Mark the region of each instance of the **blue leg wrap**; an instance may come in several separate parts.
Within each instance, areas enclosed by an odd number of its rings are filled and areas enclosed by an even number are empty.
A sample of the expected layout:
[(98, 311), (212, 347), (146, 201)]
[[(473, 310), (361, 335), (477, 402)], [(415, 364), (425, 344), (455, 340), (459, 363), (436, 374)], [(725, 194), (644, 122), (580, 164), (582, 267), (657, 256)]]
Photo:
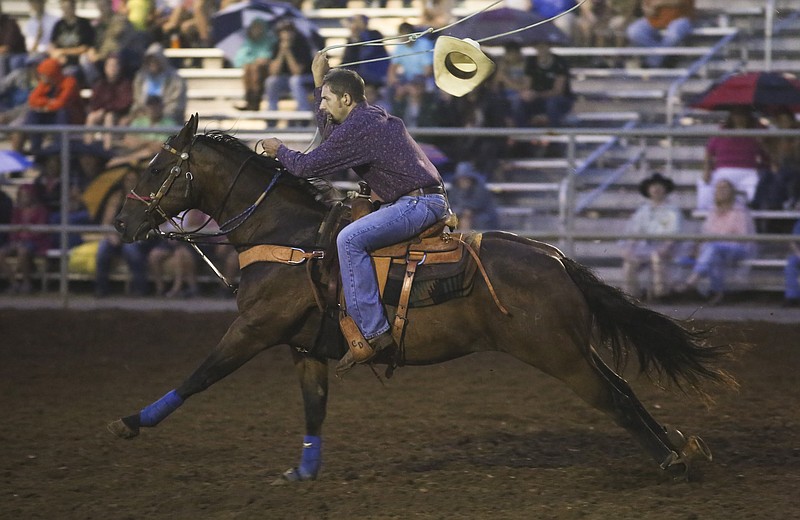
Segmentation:
[(321, 464), (321, 452), (322, 442), (321, 437), (305, 435), (303, 442), (303, 449), (301, 461), (298, 467), (298, 472), (303, 480), (314, 479), (319, 471)]
[(183, 399), (178, 394), (176, 390), (172, 390), (161, 398), (153, 403), (147, 406), (140, 411), (140, 425), (146, 427), (151, 427), (156, 425), (173, 412), (183, 403)]

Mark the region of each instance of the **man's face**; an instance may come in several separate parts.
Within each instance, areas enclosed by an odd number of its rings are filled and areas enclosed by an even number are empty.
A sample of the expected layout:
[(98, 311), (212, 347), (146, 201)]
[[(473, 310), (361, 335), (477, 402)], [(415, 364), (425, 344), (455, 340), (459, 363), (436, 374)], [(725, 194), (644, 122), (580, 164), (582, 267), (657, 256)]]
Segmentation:
[(323, 85), (321, 92), (321, 101), (320, 106), (321, 110), (328, 112), (334, 122), (341, 123), (349, 114), (349, 107), (346, 103), (350, 98), (349, 94), (344, 94), (341, 98), (331, 91), (328, 85)]

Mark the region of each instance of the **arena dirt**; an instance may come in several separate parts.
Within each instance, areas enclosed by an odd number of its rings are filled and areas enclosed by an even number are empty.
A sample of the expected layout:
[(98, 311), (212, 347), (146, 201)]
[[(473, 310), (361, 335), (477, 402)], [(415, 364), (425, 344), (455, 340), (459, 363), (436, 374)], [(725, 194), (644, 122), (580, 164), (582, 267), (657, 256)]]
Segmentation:
[(575, 397), (559, 382), (504, 355), (482, 354), (431, 367), (400, 369), (384, 388), (368, 368), (358, 368), (344, 381), (332, 379), (328, 417), (324, 432), (324, 464), (319, 481), (295, 485), (271, 485), (278, 475), (299, 460), (303, 430), (302, 402), (286, 346), (264, 352), (231, 376), (191, 400), (159, 426), (128, 442), (108, 434), (105, 422), (136, 410), (172, 389), (197, 366), (234, 317), (230, 312), (198, 313), (113, 311), (1, 310), (0, 315), (0, 383), (3, 414), (0, 423), (0, 519), (348, 519), (369, 518), (484, 519), (784, 519), (800, 517), (800, 385), (796, 382), (800, 358), (800, 326), (760, 323), (719, 323), (715, 340), (752, 342), (752, 348), (729, 366), (741, 383), (740, 391), (715, 391), (716, 403), (709, 408), (676, 391), (663, 391), (632, 373), (625, 374), (643, 402), (658, 420), (703, 437), (714, 453), (714, 462), (697, 464), (695, 482), (671, 483), (625, 431)]

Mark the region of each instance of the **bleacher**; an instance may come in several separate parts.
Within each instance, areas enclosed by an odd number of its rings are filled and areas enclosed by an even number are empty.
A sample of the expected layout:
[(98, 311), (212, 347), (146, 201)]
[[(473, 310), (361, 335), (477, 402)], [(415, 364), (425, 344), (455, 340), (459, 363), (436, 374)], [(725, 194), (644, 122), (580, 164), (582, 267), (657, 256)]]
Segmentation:
[[(662, 51), (678, 58), (675, 68), (647, 69), (639, 61), (653, 50), (627, 47), (592, 48), (560, 47), (553, 51), (568, 58), (573, 65), (573, 89), (578, 94), (570, 126), (581, 128), (620, 128), (633, 121), (635, 125), (652, 127), (665, 124), (668, 92), (675, 81), (682, 78), (692, 63), (708, 54), (719, 39), (736, 34), (731, 43), (682, 84), (677, 102), (682, 108), (720, 76), (742, 68), (756, 70), (766, 63), (764, 37), (764, 5), (744, 0), (727, 0), (724, 7), (714, 0), (697, 0), (697, 28), (687, 45)], [(501, 228), (523, 233), (561, 233), (564, 224), (559, 213), (559, 194), (572, 167), (581, 171), (575, 186), (577, 200), (600, 188), (613, 171), (623, 167), (623, 173), (574, 217), (574, 233), (606, 232), (621, 229), (625, 219), (643, 202), (636, 188), (645, 172), (669, 170), (678, 187), (672, 198), (690, 218), (694, 202), (694, 184), (702, 167), (704, 139), (676, 139), (670, 151), (664, 138), (620, 139), (597, 159), (591, 156), (611, 139), (606, 136), (589, 135), (575, 137), (575, 158), (571, 163), (565, 152), (555, 157), (514, 158), (503, 161), (504, 180), (490, 183), (500, 204)], [(280, 132), (291, 121), (310, 120), (311, 114), (295, 111), (290, 100), (281, 103), (280, 111), (239, 112), (232, 107), (243, 98), (241, 71), (228, 66), (219, 49), (167, 49), (167, 54), (179, 64), (200, 63), (200, 67), (181, 67), (180, 72), (189, 84), (189, 112), (201, 114), (201, 127), (266, 131), (265, 121), (283, 121), (275, 132)], [(302, 11), (318, 26), (328, 45), (342, 43), (348, 34), (340, 22), (355, 13), (370, 16), (370, 26), (392, 36), (401, 21), (418, 22), (422, 4), (416, 0), (412, 8), (402, 8), (399, 1), (390, 0), (386, 9), (371, 8), (362, 0), (350, 0), (347, 9), (313, 9), (307, 0)], [(620, 285), (622, 275), (615, 241), (575, 240), (572, 255), (597, 268), (607, 281)], [(800, 49), (796, 44), (797, 24), (773, 37), (771, 62), (774, 69), (800, 73)], [(760, 257), (748, 262), (760, 288), (782, 288), (780, 257)], [(683, 109), (680, 124), (715, 126), (720, 120), (720, 114)], [(3, 10), (22, 19), (28, 14), (27, 0), (4, 0)], [(312, 138), (312, 131), (295, 131), (277, 135), (305, 148)], [(485, 6), (487, 2), (468, 0), (458, 5), (456, 15), (467, 15)], [(798, 11), (792, 0), (778, 0), (775, 5), (784, 19)], [(78, 0), (79, 15), (91, 17), (97, 13), (92, 0)], [(594, 58), (605, 58), (622, 66), (594, 67)], [(563, 136), (547, 136), (548, 141), (565, 143), (570, 140)], [(699, 219), (687, 218), (693, 227), (688, 231), (699, 229)], [(488, 45), (484, 50), (491, 55), (503, 50)], [(57, 1), (48, 0), (48, 8), (58, 13)]]

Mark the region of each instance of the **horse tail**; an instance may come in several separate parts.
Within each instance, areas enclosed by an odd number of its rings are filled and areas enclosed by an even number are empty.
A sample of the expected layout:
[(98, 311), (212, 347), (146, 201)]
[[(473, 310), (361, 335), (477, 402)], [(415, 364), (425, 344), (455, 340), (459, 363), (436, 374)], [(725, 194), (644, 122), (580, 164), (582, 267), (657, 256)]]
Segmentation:
[(638, 357), (639, 371), (652, 377), (655, 373), (660, 381), (664, 376), (681, 389), (686, 390), (686, 384), (704, 398), (708, 397), (700, 387), (701, 381), (706, 380), (727, 386), (737, 386), (734, 378), (724, 370), (714, 367), (714, 363), (729, 355), (731, 350), (727, 345), (713, 346), (706, 343), (707, 331), (690, 330), (676, 320), (640, 305), (622, 291), (603, 282), (590, 269), (563, 255), (560, 259), (570, 277), (582, 293), (594, 318), (594, 325), (601, 341), (610, 346), (615, 366), (618, 370), (626, 364), (629, 347), (633, 347)]

